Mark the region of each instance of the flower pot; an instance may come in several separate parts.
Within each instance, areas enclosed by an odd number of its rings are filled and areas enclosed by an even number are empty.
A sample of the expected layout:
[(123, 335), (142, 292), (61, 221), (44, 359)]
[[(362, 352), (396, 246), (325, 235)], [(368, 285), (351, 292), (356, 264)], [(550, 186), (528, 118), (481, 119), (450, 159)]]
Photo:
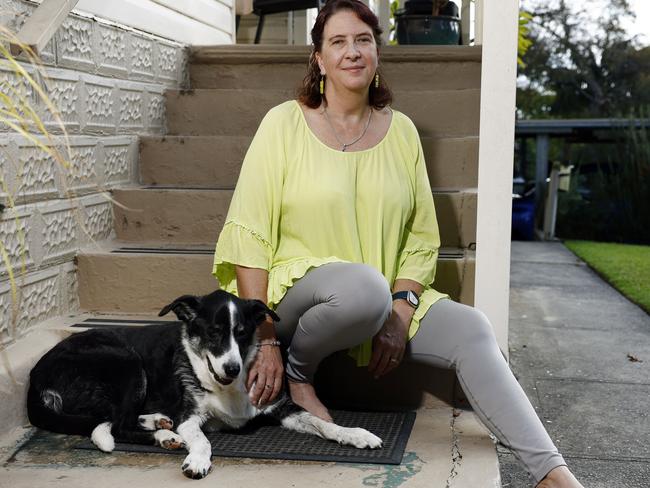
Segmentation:
[(404, 4), (404, 13), (408, 14), (412, 14), (431, 15), (433, 10), (433, 0), (407, 0)]
[(456, 45), (460, 44), (461, 35), (460, 20), (458, 17), (446, 16), (436, 16), (420, 14), (408, 14), (403, 11), (399, 11), (395, 13), (396, 33), (398, 44), (427, 44), (450, 45)]

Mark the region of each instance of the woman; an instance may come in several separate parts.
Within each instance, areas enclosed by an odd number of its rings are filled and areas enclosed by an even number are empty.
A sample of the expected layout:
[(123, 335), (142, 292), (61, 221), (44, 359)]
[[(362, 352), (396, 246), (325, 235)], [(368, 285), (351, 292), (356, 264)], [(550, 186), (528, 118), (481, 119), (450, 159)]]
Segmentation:
[(288, 101), (270, 110), (263, 120), (248, 151), (225, 224), (216, 246), (214, 272), (224, 289), (245, 298), (257, 298), (273, 306), (283, 321), (275, 326), (270, 319), (258, 329), (261, 346), (247, 381), (252, 401), (263, 405), (275, 398), (282, 386), (284, 373), (279, 345), (288, 347), (287, 380), (292, 401), (325, 420), (332, 419), (316, 395), (311, 381), (321, 360), (335, 351), (351, 348), (359, 365), (366, 365), (376, 378), (386, 374), (408, 359), (437, 367), (454, 368), (475, 412), (491, 431), (523, 461), (540, 487), (580, 487), (553, 444), (501, 354), (486, 316), (477, 310), (454, 302), (431, 287), (440, 241), (431, 191), (417, 131), (408, 117), (390, 109), (391, 95), (377, 71), (381, 29), (374, 14), (358, 0), (330, 0), (319, 14), (312, 32), (314, 50), (299, 100)]

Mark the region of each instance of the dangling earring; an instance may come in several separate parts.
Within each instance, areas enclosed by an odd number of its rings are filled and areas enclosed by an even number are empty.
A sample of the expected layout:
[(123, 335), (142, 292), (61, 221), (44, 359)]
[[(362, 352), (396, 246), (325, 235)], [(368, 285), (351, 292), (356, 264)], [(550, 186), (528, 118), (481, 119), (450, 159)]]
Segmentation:
[(322, 96), (324, 93), (324, 77), (322, 74), (321, 77), (319, 85), (319, 91)]
[(376, 74), (375, 79), (375, 88), (379, 88), (379, 76), (380, 75)]

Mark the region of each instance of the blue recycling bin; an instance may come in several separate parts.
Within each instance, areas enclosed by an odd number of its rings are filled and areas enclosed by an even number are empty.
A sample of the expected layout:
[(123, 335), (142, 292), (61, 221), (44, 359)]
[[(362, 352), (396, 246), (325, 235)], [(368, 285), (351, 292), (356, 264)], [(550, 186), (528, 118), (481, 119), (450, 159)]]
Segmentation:
[(511, 238), (515, 240), (534, 240), (535, 211), (535, 200), (534, 195), (525, 197), (521, 197), (517, 194), (513, 194), (512, 213), (512, 229)]

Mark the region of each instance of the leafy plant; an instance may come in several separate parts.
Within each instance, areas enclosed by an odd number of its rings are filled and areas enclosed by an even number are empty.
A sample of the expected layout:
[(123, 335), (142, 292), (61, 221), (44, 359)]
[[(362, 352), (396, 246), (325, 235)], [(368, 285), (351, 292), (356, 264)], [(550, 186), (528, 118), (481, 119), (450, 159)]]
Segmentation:
[(532, 18), (532, 14), (524, 10), (520, 10), (518, 24), (518, 52), (517, 63), (523, 69), (526, 65), (522, 59), (531, 45), (532, 45), (532, 41), (529, 37), (530, 31), (529, 24)]
[(388, 45), (397, 45), (396, 30), (396, 26), (395, 15), (399, 7), (399, 0), (393, 0), (390, 4), (390, 23), (389, 36), (389, 40)]
[[(638, 113), (642, 117), (630, 119), (627, 127), (616, 131), (616, 143), (604, 147), (589, 145), (577, 147), (572, 159), (578, 170), (572, 176), (570, 191), (559, 196), (557, 235), (566, 238), (586, 239), (599, 241), (650, 244), (650, 130), (640, 123), (648, 112), (646, 108)], [(596, 164), (596, 171), (588, 173), (582, 169)]]
[(648, 109), (641, 109), (637, 120), (631, 119), (628, 126), (620, 135), (617, 145), (618, 170), (612, 180), (613, 193), (618, 204), (617, 212), (615, 216), (622, 226), (622, 234), (626, 242), (650, 244), (650, 132), (646, 126), (642, 125), (637, 128), (637, 122), (647, 120)]

